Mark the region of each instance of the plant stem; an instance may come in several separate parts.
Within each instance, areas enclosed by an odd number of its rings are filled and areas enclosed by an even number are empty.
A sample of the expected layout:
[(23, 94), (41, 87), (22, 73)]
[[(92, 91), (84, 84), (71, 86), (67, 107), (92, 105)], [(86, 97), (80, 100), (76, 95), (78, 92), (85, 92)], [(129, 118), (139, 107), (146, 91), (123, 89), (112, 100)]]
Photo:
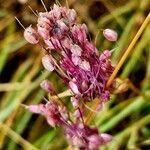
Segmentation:
[(26, 140), (24, 139), (18, 134), (6, 125), (0, 122), (0, 127), (2, 130), (1, 131), (5, 130), (4, 129), (8, 131), (8, 136), (17, 143), (20, 143), (21, 144), (23, 148), (33, 150), (38, 150), (38, 148), (37, 148)]

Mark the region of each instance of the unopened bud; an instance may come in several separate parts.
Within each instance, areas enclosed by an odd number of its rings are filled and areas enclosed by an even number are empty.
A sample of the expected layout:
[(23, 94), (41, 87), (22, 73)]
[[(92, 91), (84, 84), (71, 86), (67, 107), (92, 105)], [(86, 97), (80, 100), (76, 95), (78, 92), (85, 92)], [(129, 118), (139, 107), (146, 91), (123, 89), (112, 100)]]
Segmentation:
[(81, 58), (78, 56), (76, 56), (72, 55), (72, 61), (76, 67), (78, 65), (81, 63)]
[(37, 44), (39, 41), (39, 37), (37, 32), (30, 26), (29, 27), (25, 29), (24, 33), (24, 37), (26, 40), (28, 42), (32, 44)]
[(105, 144), (109, 142), (112, 141), (112, 136), (108, 134), (103, 133), (102, 135), (101, 133), (101, 137), (103, 138), (104, 145)]
[(88, 61), (84, 60), (83, 60), (79, 66), (81, 66), (79, 67), (86, 71), (90, 71), (91, 67), (90, 69), (90, 65)]
[(47, 80), (43, 80), (40, 85), (42, 89), (46, 90), (45, 91), (50, 93), (51, 92), (54, 90), (53, 85)]
[(103, 32), (104, 37), (109, 41), (117, 41), (118, 36), (117, 32), (111, 29), (105, 29)]
[(84, 80), (81, 84), (81, 88), (84, 92), (85, 91), (88, 89), (88, 86), (86, 82)]
[(78, 94), (80, 93), (77, 86), (74, 81), (70, 81), (69, 84), (70, 87), (73, 92), (73, 93)]
[(69, 23), (74, 23), (76, 19), (76, 17), (77, 15), (75, 10), (73, 9), (69, 9), (68, 12), (67, 17), (69, 21)]
[(82, 112), (81, 112), (77, 109), (76, 111), (75, 109), (74, 116), (77, 118), (81, 118), (82, 116)]
[(100, 60), (103, 61), (109, 59), (111, 56), (111, 51), (107, 50), (104, 50), (102, 54), (100, 56)]
[(42, 59), (42, 63), (44, 67), (44, 68), (50, 72), (52, 72), (54, 69), (54, 65), (53, 67), (52, 61), (49, 56), (50, 55), (45, 55)]
[(40, 105), (32, 105), (26, 106), (26, 110), (27, 108), (30, 112), (34, 113), (39, 114), (43, 113), (43, 104), (38, 104)]
[(72, 44), (71, 47), (71, 51), (74, 56), (81, 56), (82, 49), (77, 45), (76, 44)]

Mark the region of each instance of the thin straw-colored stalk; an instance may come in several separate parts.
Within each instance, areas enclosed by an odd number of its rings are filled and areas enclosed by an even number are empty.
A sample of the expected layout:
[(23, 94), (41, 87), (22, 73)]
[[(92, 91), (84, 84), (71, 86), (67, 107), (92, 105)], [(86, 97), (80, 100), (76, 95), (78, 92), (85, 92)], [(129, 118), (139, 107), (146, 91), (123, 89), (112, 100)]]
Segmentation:
[(3, 92), (6, 91), (4, 92), (8, 91), (21, 90), (29, 86), (30, 86), (31, 83), (27, 82), (15, 82), (13, 83), (4, 83), (0, 84), (0, 92)]
[(109, 87), (116, 76), (118, 72), (129, 55), (133, 49), (133, 48), (141, 35), (142, 34), (144, 30), (147, 26), (150, 20), (150, 12), (148, 15), (141, 26), (137, 33), (133, 39), (129, 46), (120, 60), (112, 74), (109, 79), (106, 86)]
[[(1, 131), (0, 138), (0, 149), (2, 149), (4, 141), (5, 141), (5, 137), (7, 134), (8, 130), (6, 130), (10, 128), (5, 128), (3, 129), (5, 130)], [(18, 111), (14, 111), (11, 115), (7, 120), (5, 124), (6, 125), (8, 126), (6, 127), (11, 127), (12, 124), (15, 116), (17, 112)]]
[(62, 98), (66, 97), (71, 96), (73, 95), (71, 91), (72, 90), (67, 90), (63, 92), (58, 94), (59, 95), (56, 95), (50, 96), (50, 99), (55, 99)]
[(6, 125), (0, 122), (0, 125), (1, 131), (5, 129), (6, 131), (7, 129), (8, 133), (7, 135), (13, 140), (17, 143), (19, 144), (20, 143), (23, 147), (23, 148), (31, 150), (39, 150), (30, 143), (24, 139), (10, 128)]

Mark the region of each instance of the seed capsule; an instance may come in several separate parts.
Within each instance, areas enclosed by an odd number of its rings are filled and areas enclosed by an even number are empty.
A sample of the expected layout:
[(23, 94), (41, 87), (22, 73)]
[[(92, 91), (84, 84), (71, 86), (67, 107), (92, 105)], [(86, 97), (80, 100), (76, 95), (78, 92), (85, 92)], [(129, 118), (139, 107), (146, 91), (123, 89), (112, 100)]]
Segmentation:
[(32, 44), (37, 44), (39, 41), (39, 37), (36, 31), (30, 26), (29, 27), (25, 29), (24, 33), (24, 37), (26, 40), (28, 42)]

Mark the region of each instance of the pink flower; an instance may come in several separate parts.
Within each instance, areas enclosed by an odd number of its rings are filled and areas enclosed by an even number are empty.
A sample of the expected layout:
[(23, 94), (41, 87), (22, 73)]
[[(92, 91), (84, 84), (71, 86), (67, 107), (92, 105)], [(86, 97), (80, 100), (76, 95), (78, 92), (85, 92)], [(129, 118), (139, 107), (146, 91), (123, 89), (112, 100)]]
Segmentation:
[[(50, 72), (54, 70), (62, 78), (64, 82), (69, 88), (72, 92), (71, 102), (73, 106), (74, 110), (72, 113), (68, 113), (68, 109), (59, 103), (63, 104), (63, 101), (57, 103), (54, 101), (50, 101), (45, 104), (33, 105), (27, 106), (27, 109), (32, 112), (43, 115), (46, 119), (49, 125), (53, 127), (58, 126), (63, 126), (68, 143), (72, 145), (80, 148), (80, 150), (96, 150), (102, 145), (106, 144), (113, 139), (109, 134), (100, 134), (97, 128), (91, 128), (84, 124), (84, 113), (83, 113), (85, 109), (83, 103), (89, 102), (96, 98), (99, 98), (99, 104), (96, 111), (101, 109), (108, 100), (110, 95), (110, 91), (106, 88), (106, 84), (110, 75), (111, 75), (114, 69), (114, 66), (111, 62), (111, 53), (109, 50), (105, 50), (100, 55), (95, 45), (89, 40), (88, 36), (88, 30), (86, 24), (76, 24), (76, 13), (74, 9), (69, 9), (56, 5), (55, 4), (49, 12), (39, 13), (38, 18), (37, 27), (37, 31), (30, 27), (26, 29), (24, 35), (26, 40), (30, 43), (35, 44), (39, 42), (39, 39), (44, 41), (44, 48), (46, 44), (46, 55), (42, 59), (42, 63), (45, 69)], [(103, 33), (106, 39), (112, 41), (116, 41), (118, 36), (116, 32), (110, 29), (105, 29)], [(44, 80), (41, 84), (41, 86), (44, 90), (48, 92), (53, 92), (54, 88), (48, 80)]]
[(72, 55), (72, 59), (71, 57), (73, 63), (74, 63), (75, 66), (80, 65), (82, 60), (81, 59), (79, 56), (76, 56)]

